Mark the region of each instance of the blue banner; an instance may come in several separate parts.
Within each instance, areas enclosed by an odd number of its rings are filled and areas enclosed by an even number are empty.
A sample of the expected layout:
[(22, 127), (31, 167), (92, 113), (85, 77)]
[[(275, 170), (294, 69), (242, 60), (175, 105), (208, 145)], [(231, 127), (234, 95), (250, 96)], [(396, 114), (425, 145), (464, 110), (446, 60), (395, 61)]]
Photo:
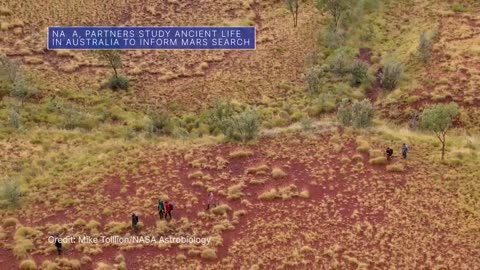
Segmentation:
[(48, 50), (66, 49), (71, 50), (100, 50), (104, 49), (133, 50), (143, 49), (158, 50), (252, 50), (256, 49), (256, 34), (255, 27), (109, 27), (90, 27), (48, 27)]

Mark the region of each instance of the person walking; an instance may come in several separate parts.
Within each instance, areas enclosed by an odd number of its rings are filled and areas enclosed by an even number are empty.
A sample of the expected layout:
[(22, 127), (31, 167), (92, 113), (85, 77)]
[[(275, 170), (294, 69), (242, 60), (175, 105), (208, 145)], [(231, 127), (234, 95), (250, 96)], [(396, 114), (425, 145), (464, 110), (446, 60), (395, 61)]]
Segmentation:
[(386, 152), (387, 160), (390, 160), (393, 156), (393, 149), (389, 147), (387, 147)]
[(211, 190), (208, 194), (207, 202), (207, 206), (206, 210), (209, 210), (211, 206), (216, 207), (216, 205), (214, 201), (214, 195), (212, 191)]
[(158, 207), (158, 211), (160, 219), (163, 219), (164, 218), (165, 210), (165, 206), (163, 201), (161, 200), (159, 200)]
[(167, 201), (165, 201), (165, 219), (169, 218), (170, 221), (172, 219), (172, 215), (171, 213), (173, 209), (173, 205)]
[(56, 248), (58, 256), (59, 255), (61, 255), (62, 251), (62, 243), (60, 238), (58, 234), (56, 234), (55, 237), (54, 244)]
[(138, 216), (134, 213), (132, 215), (131, 221), (132, 219), (132, 229), (136, 232), (138, 229), (138, 224), (139, 220)]
[(408, 150), (409, 152), (408, 144), (407, 146), (404, 142), (402, 148), (402, 155), (405, 160), (407, 158)]

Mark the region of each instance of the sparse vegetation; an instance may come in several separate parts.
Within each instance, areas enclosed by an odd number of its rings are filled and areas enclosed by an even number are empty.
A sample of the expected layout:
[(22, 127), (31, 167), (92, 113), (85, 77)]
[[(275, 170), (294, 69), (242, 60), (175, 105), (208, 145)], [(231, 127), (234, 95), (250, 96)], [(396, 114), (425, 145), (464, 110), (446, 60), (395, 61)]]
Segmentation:
[[(1, 269), (124, 269), (128, 268), (177, 269), (365, 269), (369, 268), (442, 269), (474, 269), (480, 262), (478, 255), (478, 172), (480, 141), (478, 39), (478, 5), (473, 1), (462, 2), (361, 0), (357, 1), (202, 1), (201, 6), (191, 1), (104, 0), (101, 4), (91, 1), (49, 2), (8, 0), (0, 5), (0, 236)], [(71, 25), (148, 25), (160, 20), (166, 25), (256, 26), (256, 51), (183, 51), (127, 50), (106, 58), (79, 50), (46, 51), (46, 28), (54, 22)], [(175, 237), (188, 236), (210, 239), (209, 245), (184, 243), (64, 243), (61, 257), (47, 238), (55, 233), (65, 236)], [(421, 112), (454, 101), (457, 105), (444, 144), (423, 121)], [(171, 220), (160, 219), (156, 207), (159, 199), (175, 204)], [(140, 215), (139, 232), (131, 230), (130, 213)], [(411, 148), (405, 160), (400, 154), (403, 142)], [(392, 159), (384, 158), (387, 146), (395, 150)], [(17, 181), (12, 190), (3, 182)], [(441, 147), (445, 152), (444, 160), (439, 163)], [(391, 61), (399, 65), (387, 72)], [(444, 240), (438, 249), (438, 234)]]
[(368, 68), (368, 64), (362, 61), (361, 61), (356, 60), (353, 64), (351, 68), (352, 80), (352, 85), (356, 86), (365, 82), (369, 79)]
[(19, 266), (19, 269), (24, 270), (35, 270), (37, 269), (37, 265), (34, 260), (30, 259), (26, 259), (21, 262)]
[(350, 0), (316, 0), (315, 4), (318, 10), (328, 13), (331, 17), (333, 21), (334, 28), (337, 32), (342, 25), (342, 24), (346, 19), (353, 5), (354, 1)]
[(6, 180), (1, 183), (0, 190), (0, 206), (3, 208), (15, 208), (19, 206), (21, 202), (22, 193), (20, 189), (20, 182), (18, 179), (14, 178), (7, 178)]
[(418, 50), (418, 56), (421, 62), (425, 63), (429, 62), (430, 58), (431, 58), (432, 44), (432, 39), (431, 37), (426, 34), (428, 33), (423, 32), (420, 36)]
[(286, 177), (287, 175), (281, 168), (275, 167), (272, 170), (272, 176), (274, 179), (278, 179)]
[(256, 111), (249, 109), (229, 119), (228, 124), (225, 135), (227, 140), (243, 142), (244, 143), (254, 139), (258, 136), (260, 125), (260, 120)]
[(109, 88), (115, 91), (118, 90), (127, 90), (129, 86), (129, 79), (124, 76), (118, 75), (120, 76), (115, 75), (110, 78), (108, 84)]
[(396, 61), (392, 60), (385, 64), (382, 70), (381, 78), (381, 82), (382, 86), (385, 90), (394, 90), (398, 85), (400, 81), (403, 74), (403, 65)]
[(449, 130), (453, 124), (453, 120), (457, 117), (458, 113), (458, 107), (456, 103), (451, 103), (447, 105), (443, 104), (439, 104), (434, 106), (430, 108), (425, 109), (422, 113), (420, 117), (421, 121), (420, 123), (420, 127), (426, 130), (433, 132), (440, 142), (442, 147), (442, 160), (444, 160), (445, 153), (446, 139), (446, 135)]
[(344, 99), (339, 105), (337, 112), (337, 120), (341, 125), (346, 127), (351, 126), (355, 128), (365, 128), (371, 125), (372, 120), (374, 115), (374, 110), (371, 104), (368, 100), (356, 101), (351, 104), (348, 100)]

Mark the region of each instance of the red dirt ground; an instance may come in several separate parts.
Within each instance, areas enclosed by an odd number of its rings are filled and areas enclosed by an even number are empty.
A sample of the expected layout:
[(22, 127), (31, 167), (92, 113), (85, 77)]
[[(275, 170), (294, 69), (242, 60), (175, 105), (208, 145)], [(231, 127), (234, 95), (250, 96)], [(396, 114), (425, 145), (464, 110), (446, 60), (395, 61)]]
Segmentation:
[[(76, 206), (57, 211), (39, 203), (33, 211), (26, 211), (18, 217), (23, 225), (33, 227), (45, 233), (37, 242), (33, 257), (38, 263), (46, 259), (54, 260), (57, 255), (37, 253), (49, 246), (46, 242), (48, 224), (65, 224), (67, 228), (65, 234), (88, 234), (88, 231), (71, 225), (76, 219), (97, 220), (103, 226), (113, 221), (128, 223), (131, 212), (137, 212), (145, 226), (140, 235), (155, 235), (156, 203), (161, 194), (166, 194), (175, 205), (174, 218), (170, 223), (171, 231), (174, 235), (189, 233), (214, 236), (214, 227), (227, 221), (235, 227), (218, 233), (224, 243), (216, 247), (218, 259), (210, 261), (188, 254), (178, 246), (165, 247), (145, 246), (121, 251), (113, 247), (103, 247), (100, 254), (90, 256), (93, 262), (82, 265), (82, 269), (93, 269), (97, 262), (113, 263), (114, 258), (119, 252), (124, 255), (129, 269), (152, 269), (174, 265), (180, 269), (186, 269), (190, 264), (214, 269), (253, 265), (292, 267), (302, 269), (316, 266), (323, 269), (336, 263), (352, 269), (352, 256), (370, 268), (382, 268), (395, 265), (399, 267), (409, 265), (406, 258), (420, 262), (432, 244), (442, 244), (437, 241), (419, 244), (423, 251), (418, 254), (401, 254), (395, 241), (413, 240), (409, 227), (393, 229), (407, 219), (413, 209), (404, 208), (405, 198), (398, 195), (406, 192), (406, 182), (428, 181), (420, 168), (429, 164), (424, 161), (412, 168), (410, 161), (392, 161), (405, 164), (405, 173), (388, 173), (384, 166), (370, 166), (368, 154), (364, 154), (359, 163), (348, 159), (356, 155), (356, 145), (352, 138), (344, 134), (341, 138), (329, 135), (321, 135), (315, 138), (288, 136), (284, 138), (262, 139), (256, 146), (221, 145), (210, 147), (206, 146), (172, 152), (167, 152), (156, 149), (146, 149), (136, 164), (132, 164), (127, 175), (118, 174), (119, 170), (114, 170), (96, 185), (84, 188), (74, 186), (67, 195), (82, 202)], [(199, 181), (214, 189), (220, 204), (227, 204), (233, 209), (225, 216), (202, 217), (198, 214), (205, 211), (206, 187), (191, 185), (196, 180), (188, 178), (190, 173), (199, 171), (208, 176)], [(309, 190), (309, 198), (293, 198), (282, 200), (264, 201), (257, 198), (261, 193), (275, 187), (284, 187), (292, 184), (296, 185), (298, 191)], [(0, 252), (6, 266), (13, 270), (19, 262), (3, 244)], [(226, 199), (228, 187), (241, 182), (245, 184), (239, 200)], [(429, 233), (433, 230), (448, 239), (456, 233), (436, 229), (425, 219), (419, 232)], [(422, 203), (423, 211), (441, 216), (445, 216), (445, 205), (430, 205)], [(253, 156), (238, 159), (229, 157), (229, 153), (240, 148), (252, 150)], [(67, 249), (62, 257), (80, 259), (83, 254), (72, 246)], [(269, 167), (265, 173), (247, 174), (245, 169), (263, 164)], [(273, 167), (282, 168), (288, 175), (281, 179), (273, 179), (270, 173)], [(468, 245), (461, 241), (447, 244), (446, 248), (457, 246), (468, 251)], [(235, 221), (231, 213), (240, 210), (246, 210), (246, 214)], [(335, 252), (335, 256), (321, 259), (323, 252)], [(255, 184), (250, 181), (264, 179), (264, 184)], [(186, 254), (187, 260), (175, 258), (180, 254)], [(438, 250), (430, 250), (435, 254), (446, 254)], [(249, 200), (251, 206), (239, 201)], [(377, 149), (384, 149), (384, 145), (377, 145)], [(219, 162), (219, 156), (228, 162)], [(458, 265), (456, 258), (451, 265)], [(14, 236), (10, 230), (8, 239)], [(299, 253), (289, 254), (292, 249)], [(310, 249), (316, 250), (312, 253), (305, 251)], [(126, 191), (120, 191), (127, 184)], [(112, 211), (104, 212), (109, 207)]]

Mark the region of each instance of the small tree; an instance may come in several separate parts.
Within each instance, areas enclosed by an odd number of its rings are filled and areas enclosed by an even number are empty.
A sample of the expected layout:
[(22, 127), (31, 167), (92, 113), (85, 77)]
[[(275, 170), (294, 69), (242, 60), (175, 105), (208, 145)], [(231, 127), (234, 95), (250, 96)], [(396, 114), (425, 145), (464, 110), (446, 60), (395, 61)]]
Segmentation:
[(316, 0), (315, 3), (316, 8), (322, 12), (326, 12), (331, 15), (334, 23), (334, 27), (335, 31), (339, 31), (338, 30), (342, 21), (346, 16), (353, 6), (354, 0)]
[(13, 87), (10, 92), (11, 96), (15, 98), (20, 101), (20, 106), (23, 106), (25, 100), (29, 98), (35, 94), (36, 92), (36, 88), (32, 86), (29, 82), (27, 82), (23, 75), (20, 73), (16, 73), (13, 84)]
[(291, 13), (294, 25), (295, 28), (297, 25), (298, 19), (299, 1), (300, 0), (284, 0), (284, 1), (289, 12)]
[(119, 51), (117, 50), (97, 50), (99, 51), (95, 51), (95, 54), (99, 60), (106, 62), (109, 66), (113, 69), (115, 78), (118, 78), (118, 74), (117, 69), (121, 68), (123, 65), (120, 55)]
[(113, 90), (120, 90), (118, 89), (128, 90), (129, 82), (127, 78), (119, 75), (117, 69), (122, 68), (123, 64), (120, 56), (120, 52), (117, 50), (97, 50), (99, 51), (94, 51), (94, 53), (98, 59), (108, 64), (114, 71), (114, 75), (110, 79), (108, 83), (109, 87)]
[(446, 141), (446, 136), (447, 132), (452, 126), (453, 120), (458, 114), (458, 108), (457, 104), (453, 102), (447, 105), (445, 104), (438, 104), (432, 107), (425, 109), (422, 113), (420, 117), (420, 127), (426, 130), (432, 131), (442, 144), (442, 160), (444, 160)]

